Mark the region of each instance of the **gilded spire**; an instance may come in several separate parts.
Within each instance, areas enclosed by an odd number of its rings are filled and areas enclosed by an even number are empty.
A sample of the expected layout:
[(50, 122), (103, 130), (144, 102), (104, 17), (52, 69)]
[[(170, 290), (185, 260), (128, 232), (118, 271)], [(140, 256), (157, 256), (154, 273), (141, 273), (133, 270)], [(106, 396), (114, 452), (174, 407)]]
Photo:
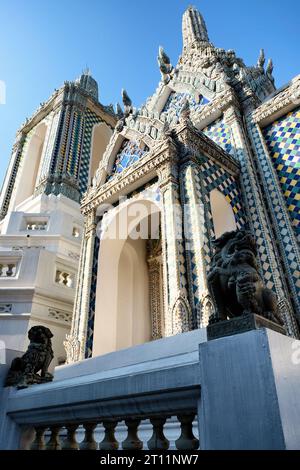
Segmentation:
[(194, 6), (189, 6), (183, 15), (182, 24), (183, 44), (184, 48), (189, 47), (192, 43), (202, 41), (209, 42), (209, 40), (206, 25), (204, 19), (198, 10)]

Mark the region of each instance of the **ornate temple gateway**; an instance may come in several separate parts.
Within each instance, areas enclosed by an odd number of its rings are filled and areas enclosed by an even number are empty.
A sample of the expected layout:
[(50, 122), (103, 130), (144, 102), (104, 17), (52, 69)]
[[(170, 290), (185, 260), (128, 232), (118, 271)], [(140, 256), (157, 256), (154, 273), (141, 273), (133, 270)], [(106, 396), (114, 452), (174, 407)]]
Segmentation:
[(173, 449), (300, 449), (299, 363), (300, 281), (300, 75), (276, 91), (271, 60), (266, 65), (263, 49), (255, 66), (249, 67), (231, 50), (218, 49), (210, 42), (203, 16), (191, 6), (183, 14), (183, 52), (175, 66), (161, 47), (157, 59), (162, 78), (155, 92), (139, 110), (134, 107), (127, 92), (122, 90), (123, 108), (100, 105), (97, 84), (87, 71), (76, 82), (67, 82), (20, 128), (1, 195), (0, 276), (0, 328), (8, 356), (6, 365), (0, 364), (0, 410), (0, 449), (104, 450)]
[(276, 294), (281, 316), (289, 336), (298, 337), (300, 302), (299, 244), (300, 228), (300, 75), (279, 90), (275, 89), (272, 59), (265, 64), (264, 50), (260, 51), (257, 64), (248, 68), (233, 50), (218, 49), (210, 41), (204, 19), (196, 9), (189, 7), (184, 13), (182, 23), (183, 49), (177, 65), (172, 65), (165, 51), (160, 47), (158, 57), (161, 80), (155, 92), (140, 109), (135, 109), (126, 91), (122, 93), (124, 109), (118, 105), (117, 109), (99, 104), (97, 84), (87, 71), (76, 82), (67, 82), (23, 125), (18, 133), (1, 196), (0, 277), (0, 326), (10, 349), (24, 351), (27, 332), (35, 323), (51, 328), (54, 334), (53, 345), (56, 365), (65, 361), (64, 340), (68, 363), (206, 326), (216, 307), (206, 284), (214, 251), (213, 240), (229, 230), (249, 229), (254, 236), (258, 254), (258, 268), (265, 285)]
[[(183, 50), (176, 66), (172, 64), (163, 49), (159, 50), (158, 61), (162, 77), (156, 91), (139, 110), (134, 108), (127, 93), (123, 92), (124, 111), (119, 110), (119, 120), (89, 188), (83, 198), (81, 207), (85, 222), (77, 289), (71, 332), (66, 342), (67, 358), (70, 362), (151, 340), (206, 326), (214, 307), (207, 288), (207, 279), (213, 252), (212, 241), (227, 231), (245, 228), (253, 232), (258, 249), (259, 269), (267, 287), (275, 292), (279, 303), (280, 313), (289, 335), (298, 336), (300, 278), (299, 274), (300, 196), (300, 110), (299, 76), (281, 90), (275, 90), (272, 60), (266, 64), (263, 49), (255, 66), (247, 67), (234, 51), (217, 48), (210, 42), (203, 16), (190, 6), (183, 15)], [(109, 236), (111, 224), (116, 224), (132, 208), (136, 215), (136, 226), (156, 212), (158, 240), (131, 240), (132, 219), (122, 236)]]

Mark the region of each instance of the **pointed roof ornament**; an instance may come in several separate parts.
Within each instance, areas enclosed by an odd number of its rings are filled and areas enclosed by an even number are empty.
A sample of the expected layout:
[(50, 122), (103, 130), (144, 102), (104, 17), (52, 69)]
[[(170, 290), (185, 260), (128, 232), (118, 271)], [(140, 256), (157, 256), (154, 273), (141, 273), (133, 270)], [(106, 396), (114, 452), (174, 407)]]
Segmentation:
[(197, 42), (209, 42), (209, 38), (204, 18), (202, 16), (198, 10), (194, 6), (189, 6), (183, 15), (182, 21), (182, 25), (183, 43), (184, 48), (189, 47), (192, 43)]
[(82, 72), (80, 76), (75, 80), (76, 85), (77, 84), (83, 89), (91, 96), (92, 96), (97, 102), (99, 98), (99, 94), (98, 85), (95, 79), (92, 77), (90, 69), (87, 66)]
[(162, 46), (159, 46), (158, 63), (162, 77), (162, 79), (165, 84), (169, 82), (170, 80), (170, 73), (172, 72), (173, 68), (170, 62), (170, 60), (168, 56), (165, 52)]
[(273, 71), (274, 67), (272, 59), (269, 59), (266, 68), (266, 75), (273, 84), (274, 84), (274, 80), (275, 82), (273, 75)]
[(264, 49), (260, 49), (260, 52), (257, 64), (257, 67), (262, 68), (264, 67), (265, 62), (265, 58)]
[(122, 99), (124, 107), (124, 113), (126, 117), (133, 111), (132, 103), (131, 99), (130, 99), (128, 94), (125, 89), (122, 89), (121, 93), (122, 97)]

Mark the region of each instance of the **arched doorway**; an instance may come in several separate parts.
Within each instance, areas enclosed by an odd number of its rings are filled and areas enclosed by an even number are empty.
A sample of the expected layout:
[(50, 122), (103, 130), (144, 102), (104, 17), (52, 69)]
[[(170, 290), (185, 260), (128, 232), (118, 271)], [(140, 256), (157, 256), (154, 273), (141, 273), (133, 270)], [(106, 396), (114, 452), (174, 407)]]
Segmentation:
[(38, 172), (39, 168), (42, 163), (42, 157), (45, 144), (45, 140), (47, 129), (47, 125), (44, 123), (40, 123), (36, 128), (33, 133), (28, 144), (27, 150), (25, 154), (17, 187), (14, 203), (14, 208), (27, 199), (32, 196), (36, 188)]
[[(105, 227), (102, 231), (99, 253), (95, 315), (93, 351), (93, 356), (99, 355), (144, 343), (153, 339), (153, 324), (162, 323), (163, 309), (162, 289), (160, 284), (156, 283), (158, 301), (153, 302), (153, 274), (148, 262), (152, 255), (153, 250), (149, 254), (149, 241), (155, 237), (159, 237), (160, 211), (158, 206), (150, 200), (124, 203)], [(157, 320), (156, 316), (160, 316), (160, 321)]]
[(89, 176), (89, 182), (91, 181), (98, 167), (112, 134), (112, 131), (108, 125), (102, 122), (95, 125), (93, 129), (92, 136), (90, 165)]
[(215, 238), (219, 238), (223, 233), (236, 230), (236, 222), (233, 210), (230, 204), (225, 197), (219, 190), (215, 189), (210, 192), (210, 203), (213, 222)]

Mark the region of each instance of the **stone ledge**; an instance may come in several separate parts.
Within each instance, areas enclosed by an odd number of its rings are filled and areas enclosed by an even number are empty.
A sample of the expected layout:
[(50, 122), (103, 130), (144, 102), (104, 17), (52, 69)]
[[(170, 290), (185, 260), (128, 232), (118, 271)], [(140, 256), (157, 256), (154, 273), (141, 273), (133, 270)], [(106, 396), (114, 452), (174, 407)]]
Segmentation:
[(242, 316), (228, 320), (222, 321), (212, 324), (207, 327), (207, 339), (208, 341), (224, 337), (238, 334), (253, 330), (256, 330), (262, 328), (268, 328), (284, 335), (286, 334), (285, 328), (261, 316), (254, 314), (248, 314), (243, 316)]

